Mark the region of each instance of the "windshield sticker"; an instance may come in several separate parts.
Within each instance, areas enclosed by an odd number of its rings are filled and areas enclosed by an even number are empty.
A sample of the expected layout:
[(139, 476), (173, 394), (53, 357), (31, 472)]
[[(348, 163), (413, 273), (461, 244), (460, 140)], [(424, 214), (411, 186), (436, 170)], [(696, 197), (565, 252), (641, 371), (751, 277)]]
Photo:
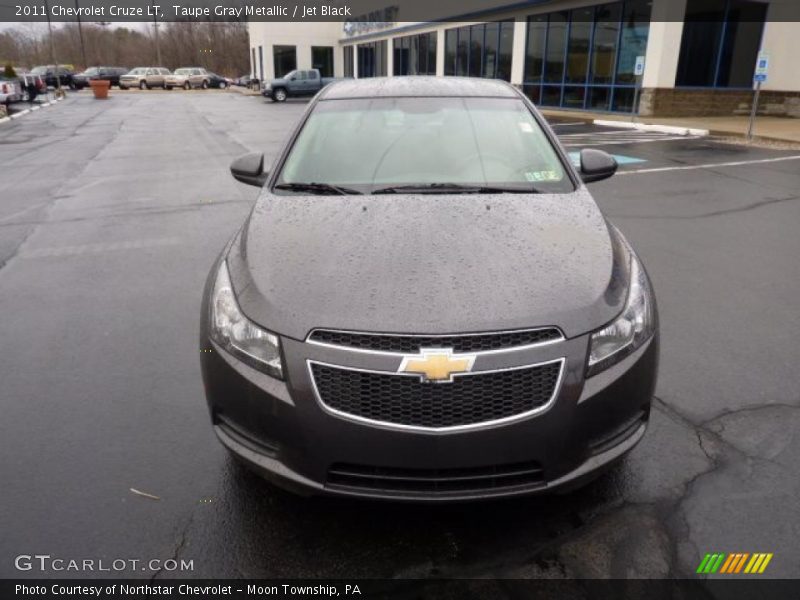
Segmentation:
[(532, 133), (533, 132), (533, 128), (530, 122), (518, 122), (519, 128), (520, 126), (521, 131), (528, 133)]
[(560, 176), (556, 171), (552, 170), (546, 170), (542, 171), (526, 172), (525, 175), (526, 179), (530, 182), (553, 181), (560, 181)]

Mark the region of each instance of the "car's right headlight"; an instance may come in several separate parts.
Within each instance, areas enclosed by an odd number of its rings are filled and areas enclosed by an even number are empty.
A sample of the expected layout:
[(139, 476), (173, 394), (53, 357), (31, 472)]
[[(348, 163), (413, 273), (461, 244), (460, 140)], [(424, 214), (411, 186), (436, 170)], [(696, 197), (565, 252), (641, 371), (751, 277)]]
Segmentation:
[(654, 334), (656, 323), (653, 294), (647, 276), (636, 255), (631, 251), (630, 287), (627, 300), (623, 311), (614, 321), (591, 335), (589, 355), (586, 376), (592, 376), (612, 366), (640, 347)]
[(274, 377), (282, 380), (282, 368), (279, 337), (274, 334), (261, 328), (252, 322), (241, 312), (234, 294), (227, 268), (226, 261), (222, 259), (211, 295), (211, 338), (229, 352), (255, 368), (261, 370)]

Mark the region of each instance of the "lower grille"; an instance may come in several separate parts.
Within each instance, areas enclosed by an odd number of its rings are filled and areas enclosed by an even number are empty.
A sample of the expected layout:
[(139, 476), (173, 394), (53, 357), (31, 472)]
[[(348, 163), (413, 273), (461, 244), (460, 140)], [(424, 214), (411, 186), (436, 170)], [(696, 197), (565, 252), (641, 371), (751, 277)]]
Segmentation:
[(543, 470), (538, 462), (530, 462), (474, 468), (428, 469), (411, 469), (344, 464), (335, 464), (329, 469), (327, 482), (329, 487), (353, 490), (376, 491), (398, 495), (424, 494), (430, 496), (446, 496), (473, 492), (502, 491), (540, 487), (544, 485)]
[(320, 401), (327, 407), (339, 413), (386, 424), (413, 428), (438, 429), (471, 426), (515, 417), (536, 411), (547, 405), (556, 392), (563, 360), (548, 363), (494, 372), (479, 372), (455, 377), (451, 383), (429, 383), (420, 381), (419, 377), (387, 373), (355, 370), (310, 362), (313, 378)]

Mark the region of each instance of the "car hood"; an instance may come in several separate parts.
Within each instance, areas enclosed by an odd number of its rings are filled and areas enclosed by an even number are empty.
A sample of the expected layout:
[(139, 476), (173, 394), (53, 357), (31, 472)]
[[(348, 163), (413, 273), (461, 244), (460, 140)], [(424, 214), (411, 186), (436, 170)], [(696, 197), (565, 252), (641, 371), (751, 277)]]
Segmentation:
[(253, 321), (277, 333), (303, 340), (313, 328), (325, 328), (377, 332), (450, 333), (558, 326), (568, 338), (599, 328), (620, 314), (627, 294), (629, 262), (627, 248), (614, 228), (609, 225), (584, 187), (571, 194), (495, 195), (277, 196), (264, 192), (232, 246), (227, 259), (232, 281), (242, 311)]

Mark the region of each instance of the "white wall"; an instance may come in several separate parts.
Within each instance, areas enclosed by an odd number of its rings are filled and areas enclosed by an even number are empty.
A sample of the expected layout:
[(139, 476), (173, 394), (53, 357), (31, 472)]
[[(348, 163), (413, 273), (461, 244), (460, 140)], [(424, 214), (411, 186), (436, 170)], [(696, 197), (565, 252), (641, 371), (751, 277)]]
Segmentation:
[(800, 16), (798, 12), (800, 5), (796, 0), (775, 0), (770, 5), (767, 16), (769, 20), (765, 25), (764, 33), (762, 39), (762, 50), (769, 55), (769, 70), (767, 80), (761, 87), (766, 90), (800, 91), (800, 63), (798, 59), (798, 50), (800, 46)]
[[(258, 45), (263, 46), (264, 60), (264, 79), (271, 79), (275, 77), (272, 47), (276, 45), (296, 46), (297, 69), (311, 69), (311, 46), (329, 46), (334, 48), (334, 74), (341, 77), (343, 66), (342, 49), (338, 42), (341, 36), (342, 27), (341, 23), (333, 22), (250, 22), (248, 26), (251, 48), (256, 48), (256, 62), (258, 63)], [(258, 64), (256, 70), (258, 74)]]
[(654, 0), (652, 7), (651, 20), (649, 31), (645, 62), (645, 71), (643, 77), (642, 86), (646, 88), (670, 88), (674, 87), (677, 71), (686, 5), (686, 0)]

